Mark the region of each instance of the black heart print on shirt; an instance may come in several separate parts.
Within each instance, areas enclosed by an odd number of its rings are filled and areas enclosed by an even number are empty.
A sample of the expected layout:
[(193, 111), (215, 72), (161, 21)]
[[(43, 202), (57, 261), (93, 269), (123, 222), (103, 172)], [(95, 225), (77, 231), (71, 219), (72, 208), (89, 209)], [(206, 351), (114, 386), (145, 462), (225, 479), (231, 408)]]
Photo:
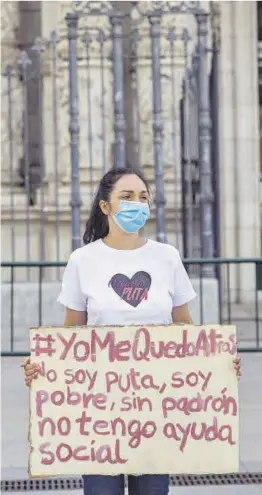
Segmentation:
[(140, 304), (142, 300), (147, 300), (149, 290), (151, 286), (151, 277), (148, 273), (143, 271), (139, 271), (130, 278), (123, 274), (119, 273), (113, 276), (110, 281), (109, 284), (120, 298), (130, 305), (135, 308)]

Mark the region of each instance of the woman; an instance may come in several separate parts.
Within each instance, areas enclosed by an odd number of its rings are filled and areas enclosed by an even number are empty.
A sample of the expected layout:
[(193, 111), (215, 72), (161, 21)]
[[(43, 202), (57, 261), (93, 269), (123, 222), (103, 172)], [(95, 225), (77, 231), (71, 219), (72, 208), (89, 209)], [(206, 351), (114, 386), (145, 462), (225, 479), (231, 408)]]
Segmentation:
[[(66, 308), (65, 326), (96, 325), (129, 325), (185, 323), (192, 322), (187, 304), (196, 295), (182, 263), (178, 252), (173, 246), (143, 239), (139, 233), (150, 216), (148, 183), (141, 173), (128, 169), (112, 169), (102, 179), (93, 205), (84, 236), (85, 245), (72, 253), (64, 273), (61, 292), (58, 299)], [(168, 475), (129, 476), (129, 495), (164, 495), (168, 494), (169, 480)], [(84, 495), (124, 495), (124, 476), (104, 476), (86, 475), (84, 479)], [(27, 359), (23, 365), (25, 369), (25, 383), (29, 386), (33, 378), (37, 377), (38, 368)], [(236, 371), (240, 375), (240, 366), (238, 358), (235, 362)]]

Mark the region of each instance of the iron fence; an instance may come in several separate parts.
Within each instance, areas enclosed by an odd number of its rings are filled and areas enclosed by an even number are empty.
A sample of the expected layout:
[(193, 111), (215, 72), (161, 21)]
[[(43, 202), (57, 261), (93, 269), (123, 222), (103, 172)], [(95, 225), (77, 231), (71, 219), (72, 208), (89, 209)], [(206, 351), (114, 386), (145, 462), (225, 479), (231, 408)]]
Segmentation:
[[(37, 38), (31, 48), (20, 53), (18, 61), (10, 60), (2, 76), (2, 107), (3, 111), (2, 156), (3, 169), (2, 244), (2, 259), (14, 261), (51, 260), (59, 261), (67, 258), (70, 252), (81, 244), (81, 230), (89, 211), (95, 188), (103, 173), (113, 165), (123, 167), (127, 162), (142, 168), (148, 176), (154, 192), (152, 215), (158, 241), (172, 240), (186, 258), (220, 256), (219, 225), (218, 117), (219, 42), (217, 32), (218, 21), (214, 22), (213, 6), (204, 11), (201, 2), (109, 2), (72, 2), (73, 8), (61, 25), (60, 31), (51, 33), (49, 39)], [(208, 277), (214, 275), (212, 265), (202, 267)], [(31, 271), (27, 270), (22, 279), (29, 281)], [(59, 279), (60, 273), (58, 269), (55, 277)]]
[[(233, 324), (237, 326), (238, 347), (240, 352), (262, 352), (262, 346), (262, 259), (224, 259), (185, 259), (184, 263), (188, 270), (189, 266), (197, 266), (199, 275), (192, 280), (198, 295), (195, 305), (192, 309), (195, 316), (194, 321), (200, 324), (208, 323)], [(60, 288), (60, 283), (52, 282), (45, 282), (43, 275), (45, 270), (64, 267), (67, 263), (41, 262), (22, 263), (16, 262), (2, 262), (1, 267), (11, 270), (9, 281), (2, 285), (2, 356), (28, 356), (28, 331), (30, 327), (45, 325), (56, 325), (61, 326), (63, 321), (63, 312), (56, 301)], [(246, 294), (241, 296), (241, 304), (238, 298), (237, 286), (234, 281), (236, 267), (248, 269), (253, 281), (253, 286)], [(27, 283), (15, 283), (15, 272), (25, 268), (38, 271), (38, 281)], [(222, 278), (213, 280), (210, 286), (210, 279), (205, 277), (204, 265), (212, 265), (220, 268)]]

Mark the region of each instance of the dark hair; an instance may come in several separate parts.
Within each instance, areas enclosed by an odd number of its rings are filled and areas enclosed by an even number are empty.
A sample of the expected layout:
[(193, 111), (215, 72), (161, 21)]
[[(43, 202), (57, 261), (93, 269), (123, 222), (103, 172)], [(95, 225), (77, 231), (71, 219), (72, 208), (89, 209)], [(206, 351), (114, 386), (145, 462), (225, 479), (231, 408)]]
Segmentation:
[(84, 244), (88, 244), (99, 239), (102, 239), (108, 235), (109, 231), (108, 216), (103, 213), (99, 205), (101, 200), (108, 202), (110, 199), (110, 195), (116, 182), (123, 176), (136, 174), (144, 183), (149, 193), (149, 186), (148, 182), (144, 177), (141, 171), (128, 167), (119, 169), (115, 168), (107, 172), (100, 181), (99, 187), (92, 206), (89, 219), (87, 220), (85, 232), (83, 238)]

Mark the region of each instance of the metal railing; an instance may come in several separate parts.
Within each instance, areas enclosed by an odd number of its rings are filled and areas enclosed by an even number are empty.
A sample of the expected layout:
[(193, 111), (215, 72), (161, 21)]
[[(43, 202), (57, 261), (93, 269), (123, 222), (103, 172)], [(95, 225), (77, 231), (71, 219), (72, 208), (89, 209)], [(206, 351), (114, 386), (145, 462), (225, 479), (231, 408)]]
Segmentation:
[[(198, 297), (194, 303), (193, 312), (198, 315), (195, 321), (200, 324), (206, 323), (235, 324), (237, 328), (238, 344), (239, 352), (262, 352), (262, 258), (239, 259), (235, 258), (215, 258), (213, 259), (185, 259), (184, 263), (187, 269), (193, 265), (195, 274), (192, 281), (197, 293)], [(31, 326), (54, 325), (61, 325), (63, 317), (56, 299), (60, 289), (60, 282), (49, 282), (49, 278), (46, 274), (47, 269), (65, 268), (66, 262), (2, 262), (1, 267), (10, 270), (10, 279), (2, 285), (2, 356), (29, 356), (28, 345), (28, 331)], [(38, 276), (33, 283), (16, 282), (16, 272), (25, 268), (32, 271), (36, 269)], [(212, 265), (217, 276), (212, 279), (205, 277), (204, 267)], [(217, 321), (210, 321), (210, 317)]]
[[(52, 31), (46, 40), (37, 36), (33, 45), (19, 54), (18, 59), (8, 59), (3, 62), (1, 101), (3, 109), (2, 164), (3, 199), (2, 204), (3, 259), (29, 262), (35, 259), (44, 261), (65, 259), (69, 251), (81, 245), (81, 231), (89, 212), (97, 185), (103, 174), (113, 165), (123, 167), (128, 162), (144, 169), (154, 193), (155, 205), (152, 214), (156, 220), (156, 238), (163, 242), (168, 236), (166, 211), (170, 212), (177, 245), (185, 257), (210, 256), (219, 256), (218, 127), (219, 104), (217, 92), (219, 76), (218, 65), (219, 49), (214, 22), (216, 16), (208, 6), (206, 11), (196, 2), (153, 2), (151, 6), (144, 2), (129, 2), (130, 11), (121, 11), (124, 2), (72, 2), (69, 8), (73, 10), (61, 24), (59, 32)], [(26, 271), (23, 280), (31, 281)], [(71, 229), (71, 239), (67, 232)]]

